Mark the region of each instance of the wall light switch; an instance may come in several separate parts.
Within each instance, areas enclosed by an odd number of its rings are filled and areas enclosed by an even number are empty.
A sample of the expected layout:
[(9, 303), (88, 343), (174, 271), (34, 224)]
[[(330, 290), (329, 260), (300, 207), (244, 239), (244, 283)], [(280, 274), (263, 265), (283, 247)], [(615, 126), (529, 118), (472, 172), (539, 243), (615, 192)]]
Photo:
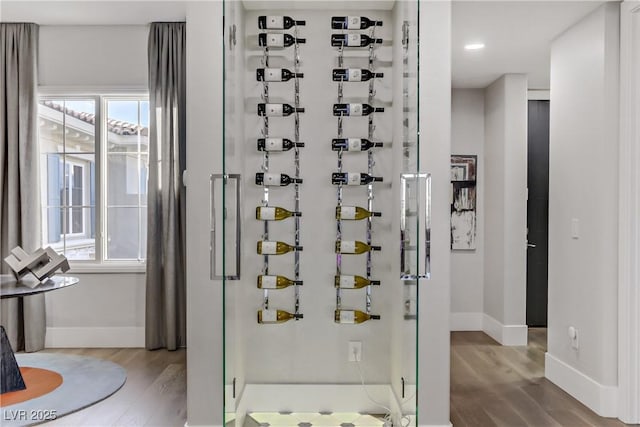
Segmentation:
[(579, 219), (573, 218), (571, 221), (571, 237), (574, 239), (578, 239), (580, 234), (579, 225)]

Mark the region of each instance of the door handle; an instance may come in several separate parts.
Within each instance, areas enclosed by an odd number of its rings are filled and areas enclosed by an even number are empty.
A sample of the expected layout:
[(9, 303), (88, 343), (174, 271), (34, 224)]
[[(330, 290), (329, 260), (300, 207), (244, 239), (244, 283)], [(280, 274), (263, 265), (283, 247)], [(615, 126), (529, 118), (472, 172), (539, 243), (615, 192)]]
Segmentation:
[[(241, 268), (241, 216), (240, 212), (241, 208), (240, 204), (241, 198), (240, 188), (241, 182), (241, 174), (212, 174), (210, 177), (210, 277), (213, 280), (239, 280)], [(224, 199), (233, 197), (231, 196), (235, 196), (235, 202), (234, 206), (235, 216), (235, 271), (232, 273), (226, 271), (226, 266), (219, 267), (217, 264), (218, 258), (217, 252), (218, 240), (216, 236), (217, 233), (218, 219), (223, 223), (227, 221), (227, 214), (228, 210)], [(220, 181), (224, 187), (232, 180), (236, 181), (235, 192), (222, 192), (223, 199), (221, 217), (217, 219), (216, 200), (216, 182)], [(222, 259), (224, 263), (225, 258), (223, 255)], [(234, 233), (230, 229), (228, 233)], [(220, 243), (224, 246), (224, 241)]]
[(527, 247), (534, 248), (536, 247), (536, 244), (527, 243)]

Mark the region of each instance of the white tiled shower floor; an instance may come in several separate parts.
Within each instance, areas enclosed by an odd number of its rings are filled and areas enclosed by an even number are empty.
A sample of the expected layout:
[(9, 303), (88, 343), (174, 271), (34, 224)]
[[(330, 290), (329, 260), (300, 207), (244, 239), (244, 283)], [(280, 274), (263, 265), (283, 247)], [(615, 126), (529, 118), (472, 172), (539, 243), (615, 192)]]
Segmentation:
[(315, 413), (289, 413), (267, 412), (250, 412), (247, 416), (252, 418), (258, 426), (263, 427), (384, 427), (384, 422), (383, 415), (375, 415), (356, 413), (331, 413), (327, 412)]

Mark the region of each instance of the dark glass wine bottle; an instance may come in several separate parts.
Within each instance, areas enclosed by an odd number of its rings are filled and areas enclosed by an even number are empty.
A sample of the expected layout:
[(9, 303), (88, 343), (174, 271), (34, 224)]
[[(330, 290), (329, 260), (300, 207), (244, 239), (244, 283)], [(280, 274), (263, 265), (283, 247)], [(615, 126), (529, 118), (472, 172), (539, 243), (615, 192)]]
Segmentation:
[(295, 178), (288, 176), (290, 175), (275, 173), (256, 173), (255, 178), (255, 182), (257, 185), (272, 186), (286, 186), (293, 183), (302, 184), (303, 180), (299, 178)]
[(292, 106), (288, 104), (274, 103), (259, 103), (257, 107), (257, 112), (259, 116), (276, 117), (288, 116), (296, 112), (301, 113), (305, 112), (305, 108), (297, 108)]
[(291, 46), (295, 43), (300, 44), (306, 43), (306, 39), (300, 38), (295, 38), (289, 34), (275, 33), (260, 33), (258, 36), (258, 40), (259, 46), (263, 47), (267, 47), (282, 48)]
[(374, 113), (384, 112), (384, 108), (380, 107), (373, 107), (367, 104), (354, 103), (344, 104), (333, 104), (333, 116), (365, 116)]
[(331, 46), (338, 47), (365, 47), (373, 43), (378, 44), (383, 43), (383, 39), (379, 38), (372, 38), (364, 34), (331, 34)]
[(294, 73), (287, 69), (283, 68), (258, 68), (256, 71), (256, 77), (257, 81), (273, 82), (277, 82), (288, 81), (293, 78), (303, 78), (305, 74), (301, 73)]
[(331, 19), (331, 29), (364, 29), (368, 28), (372, 26), (383, 26), (383, 21), (378, 21), (372, 20), (366, 17), (358, 16), (333, 16)]
[(332, 150), (335, 151), (345, 150), (346, 151), (365, 151), (375, 147), (376, 148), (382, 147), (384, 143), (378, 142), (373, 142), (367, 139), (363, 138), (337, 138), (332, 140)]
[(289, 29), (295, 26), (302, 26), (306, 25), (306, 21), (302, 20), (295, 20), (288, 16), (258, 16), (258, 29)]
[(375, 177), (365, 173), (360, 173), (347, 172), (343, 173), (332, 173), (332, 184), (337, 185), (341, 184), (346, 185), (366, 185), (373, 182), (382, 182), (384, 178), (380, 177)]
[(380, 78), (384, 77), (384, 73), (378, 73), (372, 72), (366, 69), (354, 68), (350, 68), (344, 69), (338, 68), (332, 70), (332, 77), (333, 81), (338, 81), (359, 82), (368, 81), (373, 78)]
[(295, 147), (300, 148), (305, 146), (305, 142), (294, 142), (286, 138), (259, 138), (257, 141), (257, 151), (286, 151), (290, 150)]

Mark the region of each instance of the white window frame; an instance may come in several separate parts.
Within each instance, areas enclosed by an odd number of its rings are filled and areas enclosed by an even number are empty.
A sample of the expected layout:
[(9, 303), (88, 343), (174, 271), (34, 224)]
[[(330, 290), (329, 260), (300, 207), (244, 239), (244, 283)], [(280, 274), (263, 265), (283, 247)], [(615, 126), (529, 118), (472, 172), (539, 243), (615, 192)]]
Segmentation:
[(76, 87), (60, 87), (40, 86), (38, 92), (38, 101), (45, 99), (52, 100), (60, 99), (69, 100), (93, 100), (95, 104), (95, 114), (98, 119), (95, 124), (95, 216), (96, 229), (95, 246), (95, 260), (69, 260), (70, 268), (69, 273), (142, 273), (146, 272), (146, 260), (112, 260), (106, 259), (106, 229), (107, 225), (106, 210), (106, 186), (107, 182), (106, 169), (106, 142), (108, 129), (102, 115), (107, 113), (106, 106), (107, 100), (149, 100), (148, 89), (141, 87), (122, 88), (117, 90), (111, 88), (91, 87), (84, 88)]

